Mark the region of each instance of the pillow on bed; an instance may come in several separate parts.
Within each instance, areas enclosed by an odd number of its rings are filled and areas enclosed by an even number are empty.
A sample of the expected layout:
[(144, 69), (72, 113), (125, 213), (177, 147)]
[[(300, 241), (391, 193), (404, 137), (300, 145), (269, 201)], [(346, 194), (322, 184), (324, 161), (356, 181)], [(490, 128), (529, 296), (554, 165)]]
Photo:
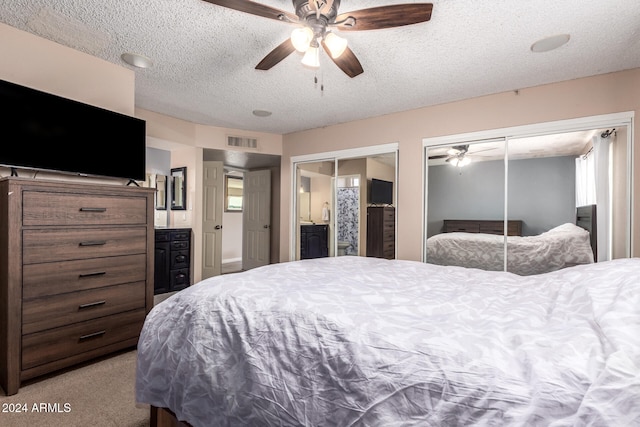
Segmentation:
[(541, 234), (554, 233), (588, 233), (588, 231), (572, 223), (566, 223), (561, 225), (560, 225), (553, 228)]

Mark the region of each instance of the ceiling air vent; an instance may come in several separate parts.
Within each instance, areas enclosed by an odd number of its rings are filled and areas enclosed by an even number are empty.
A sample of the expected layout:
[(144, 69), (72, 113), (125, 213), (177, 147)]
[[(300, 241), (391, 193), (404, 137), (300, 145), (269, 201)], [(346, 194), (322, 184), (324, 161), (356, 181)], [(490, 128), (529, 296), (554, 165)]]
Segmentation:
[(244, 137), (228, 136), (227, 139), (227, 145), (232, 147), (253, 148), (257, 148), (257, 139)]

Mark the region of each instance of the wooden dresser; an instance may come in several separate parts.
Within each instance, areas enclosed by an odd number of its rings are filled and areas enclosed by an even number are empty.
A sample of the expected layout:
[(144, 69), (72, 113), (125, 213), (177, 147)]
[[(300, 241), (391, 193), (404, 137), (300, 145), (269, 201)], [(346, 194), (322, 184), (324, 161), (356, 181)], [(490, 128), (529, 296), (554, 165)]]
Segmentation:
[(142, 324), (153, 303), (153, 250), (154, 240), (153, 217), (153, 189), (119, 186), (47, 181), (21, 178), (2, 178), (0, 182), (0, 330), (0, 384), (8, 395), (17, 393), (22, 381), (87, 360), (136, 345)]
[(374, 257), (390, 259), (395, 259), (395, 208), (390, 206), (379, 207), (377, 206), (371, 206), (367, 208), (367, 232), (366, 255), (369, 257)]

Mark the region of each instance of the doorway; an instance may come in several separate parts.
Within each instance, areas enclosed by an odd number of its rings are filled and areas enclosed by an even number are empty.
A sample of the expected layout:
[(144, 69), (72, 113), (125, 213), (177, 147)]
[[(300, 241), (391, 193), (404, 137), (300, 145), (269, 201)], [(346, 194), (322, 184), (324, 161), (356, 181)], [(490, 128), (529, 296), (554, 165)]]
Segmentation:
[[(269, 250), (267, 255), (260, 251), (261, 256), (267, 256), (268, 263), (278, 262), (279, 247), (280, 243), (278, 235), (280, 196), (280, 168), (281, 156), (257, 153), (226, 150), (203, 149), (203, 161), (222, 161), (225, 176), (239, 178), (244, 177), (245, 173), (261, 170), (271, 170), (270, 223), (270, 233)], [(243, 245), (243, 240), (246, 236), (246, 226), (243, 220), (245, 202), (234, 198), (232, 202), (233, 206), (229, 209), (223, 210), (222, 217), (222, 240), (220, 254), (215, 256), (220, 258), (220, 274), (242, 271), (244, 262)], [(237, 187), (238, 180), (232, 180), (233, 185)], [(238, 203), (242, 203), (242, 208), (238, 209)], [(232, 197), (238, 197), (235, 192)], [(242, 179), (242, 185), (246, 184)], [(247, 253), (259, 253), (249, 251)]]

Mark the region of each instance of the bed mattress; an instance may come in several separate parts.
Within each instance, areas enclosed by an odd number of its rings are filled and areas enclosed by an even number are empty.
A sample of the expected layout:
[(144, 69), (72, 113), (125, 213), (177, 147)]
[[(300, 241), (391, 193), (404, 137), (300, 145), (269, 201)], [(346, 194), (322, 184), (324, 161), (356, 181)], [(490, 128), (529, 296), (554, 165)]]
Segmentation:
[(640, 259), (620, 260), (574, 267), (536, 276), (432, 265), (418, 262), (346, 256), (275, 264), (245, 272), (207, 279), (165, 300), (150, 311), (139, 340), (136, 385), (136, 401), (170, 409), (181, 419), (198, 426), (422, 426), (514, 425), (521, 426), (640, 426)]

